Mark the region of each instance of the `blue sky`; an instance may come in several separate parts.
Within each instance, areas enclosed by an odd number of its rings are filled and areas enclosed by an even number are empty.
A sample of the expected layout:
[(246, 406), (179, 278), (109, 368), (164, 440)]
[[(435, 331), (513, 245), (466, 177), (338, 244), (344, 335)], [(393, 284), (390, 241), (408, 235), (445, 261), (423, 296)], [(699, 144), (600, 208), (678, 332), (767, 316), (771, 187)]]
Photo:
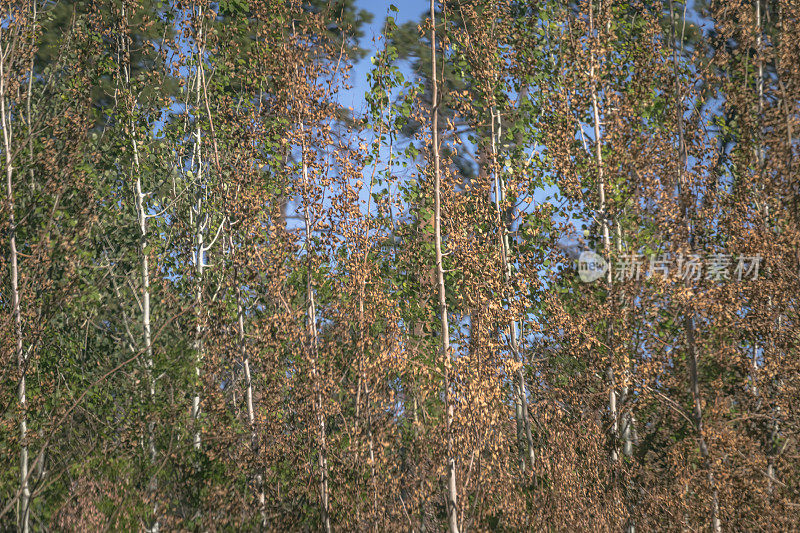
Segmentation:
[(361, 111), (364, 103), (363, 95), (367, 92), (366, 76), (371, 66), (370, 57), (374, 55), (375, 38), (382, 34), (384, 21), (388, 13), (389, 6), (393, 4), (397, 7), (399, 12), (393, 15), (398, 26), (410, 20), (420, 21), (420, 15), (428, 9), (429, 4), (422, 0), (375, 0), (371, 1), (359, 0), (357, 6), (373, 13), (374, 18), (371, 24), (365, 25), (363, 37), (360, 44), (364, 48), (372, 51), (361, 61), (354, 66), (351, 80), (353, 88), (348, 95), (343, 95), (342, 105), (350, 106), (357, 111)]
[[(370, 61), (371, 57), (375, 55), (376, 38), (383, 33), (384, 24), (390, 5), (394, 4), (398, 8), (398, 13), (391, 13), (398, 25), (411, 21), (418, 22), (428, 15), (430, 3), (424, 0), (375, 0), (371, 1), (361, 0), (356, 3), (359, 8), (367, 10), (374, 14), (373, 21), (364, 27), (364, 34), (359, 45), (369, 51), (364, 58), (352, 67), (350, 82), (353, 88), (348, 91), (341, 93), (339, 99), (341, 105), (352, 108), (357, 115), (364, 111), (364, 94), (368, 91), (367, 74), (373, 66)], [(540, 203), (548, 200), (548, 196), (556, 193), (556, 188), (550, 187), (546, 189), (537, 190), (533, 196), (536, 203)], [(414, 77), (411, 70), (400, 65), (407, 80)], [(366, 190), (362, 190), (360, 196), (365, 209), (366, 205)], [(522, 205), (521, 209), (526, 211), (526, 206)], [(402, 175), (404, 171), (396, 169)]]

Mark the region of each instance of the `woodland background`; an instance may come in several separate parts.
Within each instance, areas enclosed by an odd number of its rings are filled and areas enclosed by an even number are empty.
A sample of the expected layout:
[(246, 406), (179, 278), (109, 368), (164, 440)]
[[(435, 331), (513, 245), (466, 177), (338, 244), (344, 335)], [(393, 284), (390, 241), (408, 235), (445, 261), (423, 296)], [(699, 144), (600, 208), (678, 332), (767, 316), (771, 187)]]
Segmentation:
[[(800, 528), (800, 346), (800, 143), (800, 5), (794, 0), (625, 0), (449, 0), (371, 14), (353, 1), (3, 0), (0, 21), (0, 106), (2, 182), (0, 284), (0, 529), (26, 531), (176, 530), (507, 531), (786, 531)], [(591, 248), (613, 262), (626, 254), (762, 256), (756, 279), (685, 279), (677, 273), (580, 282), (574, 256)], [(373, 20), (381, 30), (370, 43), (366, 30)]]

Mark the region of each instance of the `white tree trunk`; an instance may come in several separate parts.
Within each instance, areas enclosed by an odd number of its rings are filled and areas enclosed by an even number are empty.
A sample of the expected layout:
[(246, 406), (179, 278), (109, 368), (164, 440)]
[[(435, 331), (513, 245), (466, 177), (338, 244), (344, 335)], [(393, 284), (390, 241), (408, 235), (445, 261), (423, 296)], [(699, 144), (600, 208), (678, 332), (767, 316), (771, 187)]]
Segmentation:
[[(524, 360), (519, 346), (516, 321), (512, 319), (509, 322), (511, 348), (514, 356), (518, 363), (516, 391), (516, 412), (519, 430), (522, 436), (518, 436), (519, 440), (525, 440), (526, 455), (521, 454), (520, 461), (521, 470), (524, 472), (526, 468), (526, 456), (532, 470), (535, 464), (535, 453), (529, 416), (527, 396), (527, 389), (523, 366)], [(504, 199), (505, 191), (502, 177), (495, 172), (494, 184), (495, 188), (495, 202), (499, 241), (503, 270), (504, 282), (508, 287), (511, 282), (511, 264), (509, 258), (508, 222), (504, 218), (501, 205)], [(495, 114), (493, 106), (492, 111), (492, 156), (493, 164), (497, 169), (497, 139), (501, 138), (499, 113)], [(497, 132), (495, 128), (495, 117), (497, 121)]]
[(18, 388), (18, 403), (20, 411), (19, 431), (20, 437), (20, 492), (18, 522), (19, 530), (27, 533), (29, 529), (29, 513), (30, 497), (27, 434), (27, 403), (25, 374), (27, 362), (23, 347), (23, 340), (19, 283), (19, 268), (16, 235), (15, 204), (13, 182), (12, 145), (12, 133), (10, 117), (7, 108), (5, 79), (8, 74), (5, 61), (9, 53), (8, 47), (0, 50), (0, 119), (2, 123), (3, 141), (3, 148), (5, 155), (6, 193), (9, 215), (10, 280), (11, 284), (12, 310), (14, 317), (15, 350), (18, 368), (19, 383)]
[[(318, 428), (319, 449), (318, 458), (319, 473), (320, 511), (323, 530), (327, 533), (331, 533), (331, 526), (329, 508), (328, 472), (327, 459), (327, 440), (324, 408), (319, 381), (319, 373), (317, 365), (318, 353), (318, 334), (316, 324), (316, 309), (312, 278), (311, 247), (311, 239), (312, 235), (309, 208), (308, 203), (310, 199), (308, 193), (309, 181), (306, 154), (305, 137), (302, 141), (302, 169), (304, 189), (304, 209), (305, 239), (307, 259), (307, 294), (308, 300), (307, 317), (310, 340), (312, 369), (312, 379), (314, 386), (314, 399)], [(300, 131), (304, 134), (302, 123)]]
[[(132, 116), (129, 123), (130, 131), (130, 139), (133, 155), (135, 180), (134, 185), (134, 202), (139, 228), (139, 245), (141, 285), (141, 312), (142, 338), (144, 346), (144, 363), (146, 378), (148, 385), (150, 407), (154, 409), (155, 399), (155, 382), (153, 373), (154, 361), (151, 328), (151, 315), (148, 238), (146, 196), (143, 189), (138, 146), (136, 139), (136, 128)], [(156, 463), (157, 452), (155, 442), (155, 422), (151, 419), (147, 424), (146, 436), (149, 456), (152, 466)], [(126, 91), (130, 89), (129, 45), (126, 32), (122, 37), (121, 49), (127, 60), (122, 67)], [(154, 503), (154, 521), (149, 531), (155, 533), (159, 531), (158, 508)], [(153, 497), (157, 490), (157, 482), (154, 476), (150, 481), (149, 490)], [(123, 20), (125, 17), (125, 6), (122, 10)], [(131, 114), (136, 106), (132, 106)], [(151, 418), (155, 413), (150, 412)]]
[[(249, 354), (247, 349), (244, 319), (245, 311), (240, 282), (238, 278), (238, 269), (234, 266), (234, 282), (236, 294), (237, 318), (237, 329), (240, 355), (243, 367), (245, 380), (245, 395), (247, 416), (251, 434), (251, 450), (256, 458), (259, 451), (259, 444), (255, 421), (252, 380)], [(267, 527), (265, 504), (265, 495), (263, 485), (263, 476), (258, 472), (255, 476), (255, 482), (260, 511), (262, 518), (262, 527)], [(230, 220), (228, 220), (230, 254), (235, 254), (233, 235)]]
[(442, 348), (445, 370), (445, 395), (447, 435), (447, 509), (448, 525), (450, 533), (455, 533), (459, 532), (458, 511), (458, 498), (456, 474), (456, 465), (451, 425), (454, 417), (454, 410), (451, 400), (450, 384), (451, 380), (450, 372), (451, 368), (448, 311), (444, 278), (441, 227), (441, 185), (438, 122), (438, 91), (436, 53), (435, 0), (430, 0), (431, 32), (432, 88), (432, 124), (431, 128), (433, 161), (434, 165), (434, 229), (436, 268), (440, 313)]
[[(203, 59), (202, 44), (202, 24), (198, 30), (198, 40), (195, 95), (196, 127), (191, 169), (194, 171), (193, 179), (195, 183), (195, 204), (193, 208), (194, 235), (193, 256), (195, 271), (195, 333), (193, 347), (195, 357), (194, 364), (194, 394), (192, 402), (191, 415), (195, 430), (193, 441), (193, 445), (196, 450), (201, 450), (201, 432), (199, 424), (200, 406), (201, 368), (204, 352), (202, 323), (203, 317), (203, 281), (206, 249), (204, 238), (208, 223), (208, 216), (204, 207), (203, 172), (202, 135), (199, 121), (201, 98)], [(202, 9), (197, 17), (202, 21)]]
[[(611, 248), (609, 228), (606, 213), (605, 182), (604, 169), (602, 153), (602, 137), (600, 125), (600, 117), (597, 93), (597, 84), (595, 76), (595, 62), (593, 48), (590, 48), (590, 84), (595, 144), (595, 157), (598, 170), (598, 182), (599, 204), (598, 215), (600, 219), (602, 230), (602, 241), (605, 258), (609, 263), (606, 280), (610, 288), (612, 284), (612, 274), (610, 266), (611, 258)], [(607, 370), (607, 378), (609, 385), (608, 400), (609, 414), (611, 421), (611, 441), (612, 445), (610, 455), (612, 461), (616, 462), (619, 457), (618, 449), (619, 431), (619, 419), (617, 405), (617, 393), (613, 366), (609, 363)], [(594, 33), (594, 23), (592, 2), (589, 6), (590, 32)]]
[[(136, 176), (135, 181), (135, 204), (139, 226), (140, 236), (140, 247), (139, 251), (141, 256), (140, 269), (142, 284), (142, 325), (145, 359), (145, 367), (149, 390), (149, 397), (152, 404), (155, 400), (155, 386), (153, 372), (153, 350), (151, 334), (150, 280), (149, 273), (147, 214), (141, 178), (137, 143), (132, 133), (131, 140), (133, 150)], [(148, 425), (148, 443), (151, 459), (154, 463), (156, 456), (153, 421)]]

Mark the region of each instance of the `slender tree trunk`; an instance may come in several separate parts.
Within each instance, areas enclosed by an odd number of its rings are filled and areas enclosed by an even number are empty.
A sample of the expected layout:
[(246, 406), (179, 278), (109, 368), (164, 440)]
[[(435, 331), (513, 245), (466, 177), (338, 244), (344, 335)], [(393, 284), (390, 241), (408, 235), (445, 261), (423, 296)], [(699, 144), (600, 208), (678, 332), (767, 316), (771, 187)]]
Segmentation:
[[(599, 205), (598, 214), (601, 223), (603, 250), (608, 266), (606, 276), (606, 281), (610, 290), (613, 283), (611, 267), (611, 255), (612, 251), (605, 193), (605, 171), (602, 153), (602, 142), (601, 123), (597, 90), (598, 82), (595, 70), (594, 46), (590, 44), (590, 85), (595, 146), (595, 159), (598, 170), (598, 187)], [(613, 350), (610, 354), (609, 364), (606, 371), (609, 388), (608, 393), (608, 407), (611, 424), (610, 431), (610, 440), (611, 444), (610, 457), (612, 463), (618, 463), (620, 450), (619, 445), (622, 436), (622, 452), (629, 457), (633, 455), (633, 446), (631, 436), (632, 416), (626, 415), (623, 420), (622, 433), (620, 429), (620, 417), (618, 405), (619, 396), (617, 391), (616, 380), (613, 364)], [(630, 495), (625, 497), (629, 508), (628, 517), (625, 529), (627, 533), (634, 533), (635, 526)], [(593, 3), (589, 2), (589, 27), (593, 38), (595, 27), (593, 8)], [(612, 325), (608, 325), (608, 333), (609, 345), (612, 338)], [(623, 389), (623, 396), (627, 393), (627, 389)]]
[(778, 416), (780, 413), (780, 407), (772, 409), (770, 426), (770, 430), (767, 436), (767, 483), (768, 493), (771, 497), (774, 492), (774, 481), (776, 481), (775, 472), (775, 458), (778, 453), (778, 447), (777, 443), (779, 428), (779, 423)]
[(2, 121), (3, 147), (5, 155), (6, 195), (8, 210), (10, 261), (11, 302), (14, 319), (15, 350), (18, 368), (19, 381), (17, 398), (20, 412), (19, 430), (20, 438), (20, 492), (18, 521), (17, 525), (20, 531), (27, 533), (29, 529), (29, 510), (31, 494), (29, 484), (27, 432), (27, 416), (26, 371), (27, 361), (24, 353), (19, 282), (19, 268), (16, 236), (15, 203), (13, 181), (12, 133), (9, 113), (7, 109), (7, 89), (5, 81), (8, 74), (6, 63), (9, 53), (8, 49), (0, 51), (0, 120)]
[[(255, 420), (252, 380), (249, 354), (247, 348), (244, 319), (245, 310), (238, 273), (238, 267), (234, 264), (234, 274), (233, 279), (236, 295), (237, 319), (237, 327), (239, 351), (243, 367), (245, 382), (245, 396), (247, 417), (251, 435), (251, 451), (254, 458), (258, 459), (259, 443)], [(262, 517), (262, 527), (267, 527), (267, 522), (265, 504), (265, 496), (263, 484), (263, 476), (258, 472), (254, 478), (259, 505), (259, 510)], [(236, 254), (230, 220), (228, 220), (230, 254)]]
[[(620, 435), (622, 442), (622, 454), (629, 458), (633, 456), (633, 451), (635, 428), (635, 417), (630, 409), (621, 415), (622, 424), (620, 430)], [(616, 250), (618, 254), (623, 254), (622, 233), (621, 225), (618, 220), (616, 223)], [(632, 392), (629, 387), (629, 379), (625, 379), (627, 383), (623, 385), (621, 393), (621, 401), (624, 404)], [(629, 378), (632, 371), (630, 361), (625, 366), (625, 377)], [(634, 533), (634, 526), (630, 522), (627, 532)], [(637, 344), (632, 342), (631, 349), (631, 353), (635, 353)]]
[[(359, 380), (356, 404), (356, 418), (355, 422), (356, 430), (355, 432), (358, 436), (358, 426), (360, 406), (360, 392), (363, 384), (365, 396), (366, 424), (368, 443), (370, 474), (371, 483), (373, 491), (373, 509), (374, 519), (377, 520), (378, 512), (377, 495), (377, 484), (375, 466), (374, 443), (371, 420), (370, 396), (370, 388), (364, 368), (366, 360), (365, 346), (366, 338), (366, 331), (364, 306), (365, 294), (365, 280), (362, 278), (359, 283), (359, 300), (358, 304), (359, 308), (358, 314), (359, 330), (359, 354), (360, 358), (359, 369)], [(360, 274), (365, 277), (366, 266), (364, 265)], [(365, 263), (366, 261), (366, 252), (365, 250)]]
[(712, 506), (710, 519), (712, 530), (716, 533), (721, 531), (721, 525), (719, 517), (718, 491), (716, 486), (714, 473), (710, 463), (710, 456), (704, 436), (702, 401), (699, 385), (694, 323), (692, 318), (687, 315), (684, 319), (689, 356), (688, 360), (691, 392), (693, 398), (694, 410), (693, 414), (701, 457), (708, 472), (707, 477), (712, 490)]
[[(137, 142), (132, 134), (131, 140), (134, 156), (134, 165), (136, 174), (135, 183), (135, 204), (139, 226), (140, 238), (140, 270), (142, 282), (142, 327), (145, 356), (145, 366), (151, 404), (155, 399), (155, 386), (153, 372), (153, 350), (151, 334), (151, 320), (149, 263), (147, 217), (145, 202), (146, 195), (143, 191), (139, 162)], [(151, 421), (148, 428), (148, 444), (151, 458), (154, 462), (156, 454), (153, 431), (153, 422)]]
[(253, 392), (251, 375), (249, 357), (246, 346), (245, 338), (244, 317), (244, 312), (241, 294), (241, 287), (237, 284), (236, 288), (237, 306), (237, 325), (239, 341), (240, 356), (242, 360), (245, 377), (246, 396), (246, 404), (248, 420), (251, 430), (251, 437), (255, 444), (256, 435), (255, 430), (255, 420), (253, 402)]
[[(157, 454), (155, 442), (155, 423), (153, 419), (155, 403), (155, 384), (153, 372), (154, 360), (151, 333), (150, 300), (150, 280), (149, 273), (147, 215), (145, 207), (145, 194), (143, 193), (138, 161), (138, 151), (135, 139), (132, 136), (132, 142), (134, 153), (136, 177), (135, 188), (137, 216), (139, 221), (140, 239), (140, 251), (141, 260), (140, 267), (142, 282), (142, 332), (145, 351), (145, 370), (149, 393), (149, 401), (151, 410), (147, 427), (148, 448), (151, 464), (155, 466)], [(157, 503), (154, 503), (154, 512), (155, 520), (150, 530), (154, 533), (159, 532), (158, 509)], [(157, 490), (157, 483), (154, 471), (149, 490), (154, 497)]]
[[(776, 79), (781, 95), (781, 102), (783, 107), (786, 132), (787, 153), (786, 164), (786, 176), (792, 175), (794, 158), (793, 153), (793, 145), (792, 112), (790, 108), (792, 101), (788, 98), (786, 85), (783, 80), (779, 58), (781, 54), (776, 54), (775, 65)], [(768, 486), (769, 494), (772, 495), (774, 489), (775, 473), (775, 459), (779, 452), (777, 439), (779, 435), (780, 423), (780, 406), (771, 407), (771, 428), (768, 439), (767, 473), (769, 485)], [(778, 8), (778, 20), (779, 34), (782, 40), (786, 31), (783, 4), (779, 3)], [(779, 336), (781, 335), (783, 323), (782, 317), (780, 314), (777, 318), (777, 331)], [(783, 380), (779, 379), (776, 389), (780, 391), (783, 387)], [(774, 347), (774, 337), (771, 341), (771, 346)], [(800, 270), (797, 275), (800, 276)]]
[[(194, 253), (195, 267), (195, 336), (193, 349), (195, 353), (194, 370), (195, 390), (191, 414), (195, 428), (193, 443), (195, 449), (200, 451), (202, 442), (200, 420), (200, 392), (202, 388), (201, 369), (205, 356), (205, 323), (204, 300), (206, 255), (212, 248), (222, 232), (227, 218), (224, 212), (215, 232), (206, 245), (205, 238), (210, 226), (208, 184), (204, 182), (204, 168), (202, 149), (202, 135), (200, 121), (201, 100), (205, 105), (205, 110), (209, 124), (212, 152), (217, 174), (217, 180), (221, 179), (221, 170), (218, 149), (215, 136), (214, 123), (207, 96), (203, 56), (204, 56), (204, 39), (202, 23), (205, 16), (201, 7), (196, 18), (200, 21), (196, 36), (197, 48), (196, 92), (195, 104), (196, 116), (195, 147), (192, 168), (196, 168), (195, 187)], [(210, 300), (214, 301), (215, 295)]]
[[(31, 54), (29, 69), (30, 74), (28, 81), (26, 100), (26, 122), (28, 137), (29, 165), (30, 163), (29, 174), (30, 186), (34, 185), (35, 174), (34, 161), (34, 137), (32, 125), (32, 100), (34, 72), (35, 55)], [(40, 452), (41, 457), (35, 462), (35, 475), (37, 482), (41, 482), (48, 472), (45, 467), (46, 461), (46, 449)], [(31, 50), (36, 47), (35, 40), (38, 9), (38, 2), (31, 2), (32, 12), (32, 21), (33, 31), (31, 31)], [(44, 428), (39, 428), (39, 436), (43, 437)]]
[[(140, 269), (142, 281), (142, 322), (143, 338), (145, 349), (145, 362), (149, 391), (150, 401), (155, 402), (155, 388), (153, 372), (154, 359), (151, 334), (150, 283), (149, 271), (147, 215), (145, 204), (145, 194), (143, 193), (138, 161), (138, 152), (136, 140), (132, 139), (134, 153), (136, 173), (137, 174), (135, 183), (136, 207), (140, 233), (140, 252), (141, 258)], [(152, 423), (151, 421), (148, 431), (149, 448), (152, 460), (156, 455)]]
[[(316, 323), (316, 310), (311, 257), (311, 226), (308, 202), (310, 201), (308, 193), (309, 182), (306, 152), (305, 137), (302, 141), (302, 163), (303, 184), (305, 196), (304, 215), (306, 252), (307, 256), (307, 317), (310, 340), (312, 368), (312, 378), (314, 389), (314, 401), (318, 427), (319, 450), (318, 457), (319, 472), (320, 510), (323, 531), (331, 533), (331, 527), (329, 507), (329, 500), (327, 454), (327, 438), (324, 408), (319, 380), (318, 359), (318, 335)], [(304, 136), (302, 123), (301, 130)]]
[[(609, 288), (612, 284), (612, 275), (610, 264), (611, 244), (606, 208), (604, 167), (602, 153), (602, 139), (597, 91), (597, 81), (595, 75), (595, 62), (593, 49), (590, 45), (590, 85), (595, 143), (595, 157), (598, 170), (598, 182), (599, 204), (598, 215), (600, 219), (602, 230), (602, 241), (605, 258), (609, 263), (606, 278)], [(610, 458), (615, 463), (618, 459), (619, 423), (616, 386), (613, 366), (610, 362), (607, 371), (607, 378), (609, 383), (608, 404), (611, 423), (611, 447)], [(589, 2), (590, 33), (594, 32), (594, 22), (592, 2)]]
[(201, 450), (201, 432), (199, 428), (201, 367), (203, 356), (203, 329), (202, 325), (203, 287), (205, 245), (204, 240), (205, 227), (207, 223), (207, 217), (203, 211), (202, 189), (200, 184), (202, 173), (202, 161), (199, 156), (200, 132), (199, 126), (196, 133), (198, 145), (197, 180), (198, 180), (195, 207), (195, 229), (194, 244), (195, 277), (195, 335), (193, 349), (195, 354), (194, 371), (195, 392), (193, 398), (191, 414), (195, 428), (193, 440), (193, 445), (196, 450)]
[[(766, 184), (763, 175), (765, 164), (765, 154), (763, 138), (764, 100), (764, 79), (762, 51), (763, 24), (761, 0), (756, 0), (756, 43), (758, 59), (758, 77), (757, 81), (758, 99), (759, 133), (759, 142), (757, 148), (757, 163), (762, 185), (762, 195), (764, 199), (766, 225), (770, 226), (769, 213), (769, 205), (763, 193)], [(770, 422), (768, 432), (765, 438), (767, 453), (766, 467), (767, 479), (767, 490), (769, 495), (773, 496), (775, 475), (774, 461), (776, 452), (776, 441), (778, 434), (778, 422), (774, 408), (770, 407)], [(757, 395), (759, 391), (757, 383), (758, 363), (758, 344), (756, 340), (753, 347), (752, 370), (753, 374), (752, 381), (753, 394)], [(774, 342), (772, 332), (768, 331), (768, 337), (762, 349), (766, 360), (767, 352), (773, 350)], [(787, 140), (790, 153), (792, 144), (792, 134), (790, 121), (787, 120)], [(779, 86), (783, 89), (779, 67), (776, 59), (776, 76)], [(781, 316), (777, 320), (777, 331), (781, 331)], [(787, 175), (791, 175), (791, 157), (787, 169)], [(768, 308), (772, 309), (772, 298), (771, 295), (768, 299)]]
[(442, 350), (444, 360), (446, 420), (447, 456), (447, 507), (448, 525), (450, 533), (455, 533), (459, 532), (458, 511), (458, 502), (455, 455), (452, 432), (452, 424), (454, 416), (454, 410), (451, 400), (451, 371), (448, 310), (444, 278), (441, 227), (441, 182), (438, 125), (439, 113), (436, 48), (435, 7), (435, 0), (430, 0), (431, 32), (432, 88), (432, 124), (431, 128), (433, 161), (434, 165), (434, 228), (436, 271), (438, 286), (441, 328)]
[[(359, 353), (359, 381), (357, 391), (355, 425), (355, 434), (358, 435), (358, 430), (361, 388), (363, 384), (365, 394), (366, 424), (367, 433), (371, 483), (373, 492), (373, 517), (377, 528), (378, 508), (378, 496), (374, 447), (374, 439), (372, 429), (370, 394), (369, 382), (365, 373), (366, 355), (366, 342), (367, 328), (365, 318), (365, 295), (370, 233), (372, 219), (371, 212), (375, 173), (377, 169), (376, 164), (371, 172), (365, 220), (365, 247), (358, 281), (359, 289), (358, 305), (359, 343), (358, 347)], [(383, 117), (384, 107), (381, 103), (380, 114), (381, 120), (377, 138), (382, 138), (384, 129), (383, 124)], [(390, 96), (387, 90), (387, 98)]]
[[(709, 521), (712, 530), (716, 533), (721, 532), (721, 525), (719, 515), (719, 498), (709, 452), (704, 436), (703, 413), (698, 374), (698, 362), (693, 313), (687, 309), (684, 318), (684, 325), (687, 344), (690, 387), (694, 405), (694, 420), (700, 452), (707, 474), (712, 493), (712, 500)], [(688, 201), (683, 181), (683, 175), (687, 162), (687, 153), (686, 149), (683, 119), (683, 109), (680, 86), (678, 53), (676, 39), (674, 5), (674, 0), (669, 0), (669, 6), (670, 14), (673, 68), (676, 111), (676, 120), (678, 132), (678, 147), (680, 163), (678, 167), (677, 179), (683, 218), (685, 223), (690, 247), (693, 246), (692, 227), (688, 211)]]
[[(527, 397), (527, 389), (524, 371), (524, 359), (519, 346), (516, 319), (509, 320), (510, 340), (512, 352), (519, 365), (517, 370), (516, 401), (517, 420), (520, 434), (519, 439), (524, 445), (526, 453), (521, 455), (520, 460), (521, 471), (525, 472), (526, 462), (526, 456), (532, 470), (535, 464), (535, 451), (532, 436)], [(509, 287), (511, 283), (511, 264), (509, 258), (509, 246), (508, 233), (510, 222), (503, 216), (502, 205), (505, 194), (505, 190), (502, 178), (496, 170), (494, 177), (495, 195), (495, 203), (498, 228), (499, 244), (502, 262), (504, 282)], [(495, 113), (494, 107), (492, 107), (492, 159), (495, 169), (497, 168), (497, 139), (501, 138), (499, 113)]]
[(756, 41), (756, 52), (758, 57), (757, 66), (758, 77), (757, 80), (758, 102), (759, 129), (758, 136), (757, 159), (759, 167), (759, 174), (763, 171), (764, 160), (763, 133), (764, 92), (764, 74), (762, 53), (762, 34), (763, 32), (762, 21), (761, 0), (756, 0), (756, 28), (757, 32)]
[[(199, 111), (201, 102), (203, 57), (202, 48), (202, 23), (198, 30), (198, 37), (195, 110), (197, 111), (195, 137), (195, 148), (192, 169), (197, 173), (192, 177), (195, 181), (194, 232), (195, 292), (195, 334), (193, 349), (195, 355), (194, 366), (194, 394), (192, 404), (191, 415), (195, 428), (193, 440), (193, 445), (196, 450), (200, 450), (202, 441), (199, 423), (200, 407), (201, 367), (204, 349), (203, 336), (203, 282), (206, 246), (204, 240), (205, 233), (208, 223), (208, 218), (204, 204), (202, 141), (201, 129), (199, 121)], [(202, 9), (197, 18), (202, 21)]]
[[(153, 419), (155, 403), (155, 385), (153, 371), (154, 363), (151, 328), (150, 284), (148, 235), (147, 220), (146, 195), (143, 190), (138, 144), (136, 140), (136, 128), (132, 115), (129, 120), (130, 138), (133, 156), (135, 178), (134, 187), (134, 201), (139, 229), (139, 241), (142, 311), (141, 321), (142, 327), (142, 338), (144, 346), (144, 366), (148, 387), (150, 410), (148, 417), (146, 438), (151, 465), (155, 465), (157, 453), (155, 442), (155, 424)], [(122, 37), (121, 50), (125, 57), (123, 65), (123, 71), (126, 90), (130, 91), (130, 55), (127, 31)], [(155, 533), (159, 531), (158, 506), (154, 502), (154, 521), (149, 531)], [(150, 481), (148, 490), (154, 499), (157, 491), (157, 482), (154, 475)], [(126, 20), (126, 12), (123, 5), (122, 12), (123, 24)], [(132, 105), (130, 112), (133, 113), (136, 105)]]

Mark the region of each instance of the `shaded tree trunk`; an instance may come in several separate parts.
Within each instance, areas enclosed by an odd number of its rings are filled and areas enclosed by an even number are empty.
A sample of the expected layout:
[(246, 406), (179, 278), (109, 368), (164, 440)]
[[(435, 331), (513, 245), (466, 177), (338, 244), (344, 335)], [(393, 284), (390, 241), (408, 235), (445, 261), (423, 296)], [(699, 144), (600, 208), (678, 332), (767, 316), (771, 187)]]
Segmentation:
[(13, 181), (13, 156), (10, 105), (8, 101), (6, 78), (9, 74), (6, 62), (10, 55), (11, 42), (4, 49), (0, 49), (0, 121), (2, 121), (3, 147), (5, 156), (6, 196), (8, 211), (10, 262), (10, 288), (14, 327), (14, 341), (18, 372), (17, 400), (20, 413), (19, 429), (20, 445), (20, 491), (18, 521), (18, 529), (25, 533), (29, 532), (29, 511), (31, 495), (29, 481), (27, 433), (27, 406), (26, 375), (27, 359), (24, 352), (19, 281), (19, 266), (16, 236), (15, 199)]

